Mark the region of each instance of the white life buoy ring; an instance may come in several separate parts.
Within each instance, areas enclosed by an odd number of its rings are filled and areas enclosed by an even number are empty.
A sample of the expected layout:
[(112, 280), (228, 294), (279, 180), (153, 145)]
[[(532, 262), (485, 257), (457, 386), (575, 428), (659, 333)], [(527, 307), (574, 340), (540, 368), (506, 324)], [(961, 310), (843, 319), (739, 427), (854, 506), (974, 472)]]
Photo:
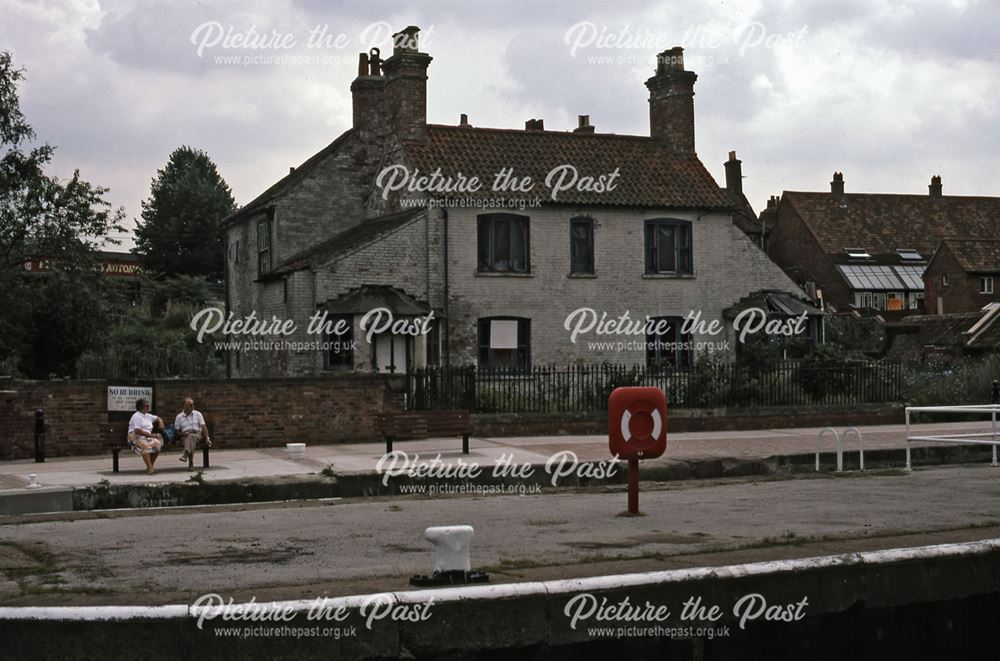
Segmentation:
[[(633, 414), (630, 409), (625, 409), (621, 417), (620, 426), (623, 440), (628, 443), (632, 437), (630, 427), (630, 422)], [(653, 422), (653, 428), (651, 434), (652, 440), (659, 439), (662, 428), (662, 421), (659, 409), (653, 408), (649, 414)]]

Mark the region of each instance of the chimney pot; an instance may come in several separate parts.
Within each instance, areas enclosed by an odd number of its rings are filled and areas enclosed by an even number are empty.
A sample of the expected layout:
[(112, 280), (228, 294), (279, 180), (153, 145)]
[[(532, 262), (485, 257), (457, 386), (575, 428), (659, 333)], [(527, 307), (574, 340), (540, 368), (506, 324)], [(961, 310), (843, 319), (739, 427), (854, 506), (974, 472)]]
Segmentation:
[(393, 55), (397, 54), (402, 51), (418, 52), (419, 27), (411, 25), (392, 35), (393, 37)]
[(683, 47), (677, 46), (660, 53), (657, 57), (657, 74), (664, 73), (668, 71), (684, 71)]
[(359, 54), (358, 74), (357, 72), (357, 76), (364, 76), (369, 74), (369, 59), (366, 53), (363, 52)]
[(544, 119), (530, 119), (525, 122), (525, 130), (535, 130), (540, 131), (544, 130)]
[(831, 188), (831, 193), (836, 196), (844, 196), (844, 183), (843, 174), (840, 172), (834, 172), (832, 181), (830, 182)]
[(460, 116), (460, 126), (467, 127), (469, 126), (467, 114), (463, 113)]
[(776, 195), (771, 195), (767, 203), (767, 209), (776, 209), (778, 205), (778, 199)]
[(295, 167), (294, 166), (290, 166), (289, 169), (289, 174), (290, 174), (294, 173), (295, 169)]
[(931, 177), (931, 182), (929, 186), (929, 195), (932, 197), (942, 197), (942, 181), (940, 175), (935, 175)]
[[(369, 66), (369, 75), (374, 76), (379, 76), (382, 74), (381, 67), (380, 49), (374, 47), (369, 52), (368, 58)], [(359, 71), (359, 75), (362, 75)]]

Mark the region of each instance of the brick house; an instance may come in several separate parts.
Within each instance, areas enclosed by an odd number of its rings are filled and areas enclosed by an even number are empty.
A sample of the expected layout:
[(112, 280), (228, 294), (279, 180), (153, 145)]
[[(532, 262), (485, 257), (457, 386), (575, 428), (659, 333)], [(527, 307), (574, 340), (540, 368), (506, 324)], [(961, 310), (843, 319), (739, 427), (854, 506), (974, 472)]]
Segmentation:
[[(1000, 282), (1000, 238), (981, 239), (967, 238), (945, 238), (941, 243), (931, 259), (925, 274), (926, 296), (930, 310), (937, 314), (968, 312), (978, 312), (990, 303), (1000, 300), (996, 287)], [(1000, 216), (995, 222), (1000, 223)]]
[(941, 177), (932, 177), (928, 195), (845, 193), (843, 173), (835, 172), (829, 193), (786, 191), (760, 215), (769, 227), (767, 254), (792, 278), (833, 310), (868, 308), (900, 314), (924, 311), (924, 272), (943, 238), (958, 236), (1000, 237), (1000, 197), (942, 196)]
[[(227, 308), (235, 316), (292, 319), (299, 330), (285, 339), (303, 343), (281, 351), (231, 352), (230, 373), (234, 376), (317, 374), (327, 370), (402, 371), (429, 364), (485, 366), (521, 370), (534, 365), (603, 362), (689, 365), (696, 352), (681, 342), (680, 319), (691, 311), (701, 311), (703, 321), (719, 320), (724, 328), (710, 340), (731, 355), (733, 307), (758, 291), (803, 298), (803, 292), (735, 226), (729, 194), (714, 181), (694, 152), (694, 73), (684, 70), (681, 48), (666, 51), (649, 81), (650, 136), (599, 134), (584, 115), (574, 131), (546, 131), (543, 120), (529, 120), (523, 131), (472, 127), (464, 114), (458, 126), (426, 123), (427, 70), (432, 58), (417, 49), (417, 27), (400, 32), (391, 57), (383, 61), (377, 49), (359, 55), (359, 74), (352, 84), (353, 127), (227, 219)], [(591, 335), (572, 342), (566, 319), (581, 307), (614, 318), (663, 320), (654, 334), (626, 347), (593, 347), (586, 340), (634, 339)], [(460, 183), (471, 178), (487, 183), (479, 190), (394, 188), (385, 174), (404, 170)], [(567, 163), (602, 186), (578, 186), (556, 193), (546, 178)], [(340, 324), (324, 347), (309, 346), (308, 321), (316, 313)], [(373, 334), (365, 313), (382, 307), (396, 320), (414, 324)], [(535, 182), (533, 190), (496, 190), (495, 179), (502, 171)]]

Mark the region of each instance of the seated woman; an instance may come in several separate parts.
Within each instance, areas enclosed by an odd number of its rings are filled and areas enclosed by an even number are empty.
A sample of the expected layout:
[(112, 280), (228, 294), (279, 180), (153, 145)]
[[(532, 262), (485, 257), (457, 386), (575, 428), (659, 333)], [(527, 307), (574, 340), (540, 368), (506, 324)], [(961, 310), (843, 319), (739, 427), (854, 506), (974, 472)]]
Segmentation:
[(163, 446), (163, 440), (160, 434), (153, 434), (154, 423), (160, 428), (164, 428), (162, 420), (149, 412), (150, 404), (144, 397), (136, 401), (136, 411), (130, 419), (128, 427), (128, 441), (137, 455), (141, 456), (147, 468), (146, 472), (151, 475), (155, 473), (154, 464)]

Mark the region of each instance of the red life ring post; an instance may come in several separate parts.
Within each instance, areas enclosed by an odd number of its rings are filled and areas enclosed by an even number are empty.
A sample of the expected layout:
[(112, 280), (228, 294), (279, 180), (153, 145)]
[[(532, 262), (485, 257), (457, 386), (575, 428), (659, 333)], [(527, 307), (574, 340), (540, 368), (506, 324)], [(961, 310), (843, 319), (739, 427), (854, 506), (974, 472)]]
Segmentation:
[(638, 514), (638, 465), (640, 459), (651, 459), (661, 456), (666, 449), (667, 433), (667, 399), (663, 391), (654, 387), (622, 387), (614, 390), (609, 397), (608, 408), (608, 423), (609, 449), (611, 454), (628, 461), (628, 514)]

